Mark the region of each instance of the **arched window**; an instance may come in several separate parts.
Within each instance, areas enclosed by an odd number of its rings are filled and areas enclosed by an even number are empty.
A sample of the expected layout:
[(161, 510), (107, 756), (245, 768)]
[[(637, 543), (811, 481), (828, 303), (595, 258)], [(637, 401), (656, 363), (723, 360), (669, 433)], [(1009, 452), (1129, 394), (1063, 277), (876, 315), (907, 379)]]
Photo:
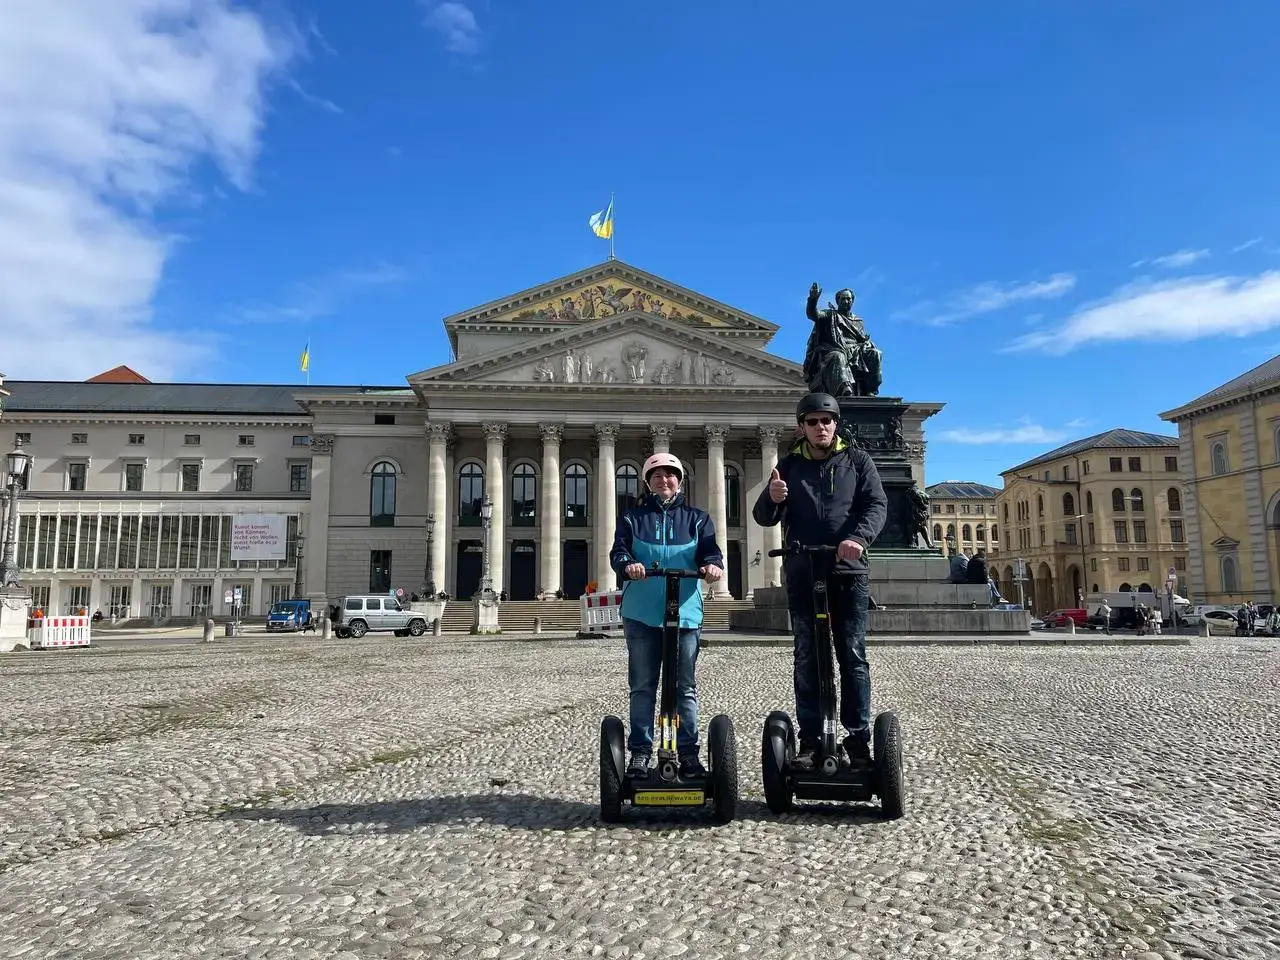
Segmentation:
[(1176, 488), (1170, 487), (1167, 492), (1168, 510), (1172, 512), (1181, 512), (1181, 500), (1180, 491)]
[(954, 523), (948, 523), (946, 530), (946, 535), (950, 537), (954, 538), (955, 534), (955, 527)]
[(1064, 516), (1069, 518), (1075, 515), (1075, 504), (1073, 494), (1069, 492), (1063, 494), (1062, 500)]
[(370, 527), (389, 527), (395, 525), (396, 500), (396, 467), (388, 461), (380, 461), (372, 468), (370, 486)]
[(1091, 491), (1086, 491), (1086, 514), (1092, 514), (1094, 511), (1094, 507), (1092, 493)]
[(970, 524), (964, 524), (962, 527), (962, 540), (967, 542), (972, 540), (972, 532)]
[(564, 521), (567, 526), (586, 526), (588, 521), (588, 481), (586, 468), (580, 464), (567, 465), (564, 471)]
[(1130, 496), (1131, 510), (1134, 512), (1144, 512), (1144, 496), (1141, 488), (1133, 488)]
[(1119, 592), (1131, 592), (1133, 587), (1127, 582), (1123, 582), (1119, 588)]
[(1119, 488), (1115, 488), (1112, 492), (1112, 506), (1113, 512), (1125, 512), (1125, 495), (1123, 490)]
[(1098, 584), (1094, 583), (1093, 585), (1092, 583), (1092, 592), (1096, 594), (1099, 590)]
[(986, 543), (986, 532), (985, 527), (980, 523), (976, 528), (976, 539), (978, 543)]
[(1221, 557), (1220, 566), (1222, 592), (1226, 594), (1234, 594), (1239, 592), (1236, 561), (1234, 557), (1229, 555)]
[(537, 482), (535, 470), (529, 463), (516, 464), (512, 474), (511, 513), (513, 526), (532, 526), (536, 524), (537, 512)]
[(627, 463), (618, 467), (615, 474), (616, 515), (621, 516), (625, 511), (639, 502), (640, 496), (640, 484), (638, 470)]
[(994, 544), (995, 543), (999, 542), (998, 526), (996, 524), (992, 524), (990, 532), (991, 540)]
[(935, 523), (933, 526), (933, 534), (932, 539), (935, 541), (942, 542), (943, 532), (941, 524)]
[(741, 508), (741, 480), (740, 475), (736, 467), (727, 464), (725, 471), (726, 519), (727, 525), (733, 527), (741, 526), (742, 513)]
[(463, 526), (479, 526), (482, 522), (481, 512), (485, 491), (485, 481), (483, 468), (477, 463), (472, 462), (464, 465), (459, 472), (458, 481), (458, 494), (459, 524)]
[(1148, 593), (1152, 593), (1153, 591), (1151, 584), (1145, 582), (1140, 584), (1138, 588), (1138, 592)]
[(1212, 475), (1221, 475), (1228, 472), (1228, 466), (1225, 442), (1219, 441), (1213, 444), (1211, 448), (1211, 471)]

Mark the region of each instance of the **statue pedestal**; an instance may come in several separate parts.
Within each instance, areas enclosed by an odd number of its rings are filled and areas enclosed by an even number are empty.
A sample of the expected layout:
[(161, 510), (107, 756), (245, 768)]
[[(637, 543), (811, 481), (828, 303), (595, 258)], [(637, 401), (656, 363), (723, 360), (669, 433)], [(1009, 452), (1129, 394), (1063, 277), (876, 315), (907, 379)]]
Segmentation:
[(25, 591), (18, 588), (0, 589), (0, 652), (11, 652), (17, 649), (29, 649), (27, 626), (32, 601)]
[(499, 616), (500, 602), (497, 594), (491, 591), (481, 591), (475, 595), (473, 602), (474, 610), (473, 625), (470, 633), (480, 635), (500, 633)]
[(908, 493), (914, 481), (903, 432), (903, 420), (909, 405), (900, 398), (876, 397), (840, 399), (841, 417), (841, 433), (868, 453), (876, 463), (888, 501), (888, 512), (885, 525), (873, 548), (876, 553), (887, 548), (912, 549), (917, 546), (912, 503)]

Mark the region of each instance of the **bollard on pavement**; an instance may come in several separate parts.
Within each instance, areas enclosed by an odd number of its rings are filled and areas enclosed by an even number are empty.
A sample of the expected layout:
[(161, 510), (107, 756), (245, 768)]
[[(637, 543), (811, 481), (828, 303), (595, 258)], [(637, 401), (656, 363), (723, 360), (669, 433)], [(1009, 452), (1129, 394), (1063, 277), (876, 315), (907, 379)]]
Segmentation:
[(433, 620), (433, 627), (432, 631), (434, 636), (438, 637), (442, 635), (442, 625), (441, 618), (438, 617)]
[(327, 640), (331, 639), (332, 633), (332, 625), (329, 616), (322, 617), (321, 632), (322, 639)]
[(1069, 632), (1071, 635), (1075, 635), (1077, 631), (1076, 622), (1071, 616), (1067, 618)]
[(210, 643), (214, 641), (215, 625), (213, 618), (207, 618), (204, 624), (203, 635), (203, 642)]
[(542, 634), (542, 619), (539, 615), (534, 618), (534, 634)]
[(1206, 637), (1212, 637), (1208, 618), (1204, 618), (1202, 621), (1202, 625), (1201, 636)]

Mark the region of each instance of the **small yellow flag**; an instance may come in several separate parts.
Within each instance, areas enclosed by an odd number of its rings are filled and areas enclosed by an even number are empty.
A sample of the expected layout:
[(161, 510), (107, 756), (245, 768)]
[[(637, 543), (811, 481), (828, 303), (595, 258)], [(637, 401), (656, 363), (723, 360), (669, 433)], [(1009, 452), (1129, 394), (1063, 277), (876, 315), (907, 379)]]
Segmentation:
[(309, 339), (301, 355), (300, 368), (302, 372), (309, 372), (310, 350)]

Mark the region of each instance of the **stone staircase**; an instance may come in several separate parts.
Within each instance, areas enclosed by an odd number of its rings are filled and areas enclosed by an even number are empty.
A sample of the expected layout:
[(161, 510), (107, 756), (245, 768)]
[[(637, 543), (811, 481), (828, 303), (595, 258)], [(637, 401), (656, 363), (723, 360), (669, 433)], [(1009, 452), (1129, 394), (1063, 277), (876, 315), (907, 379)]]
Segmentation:
[[(504, 633), (529, 633), (533, 631), (535, 617), (542, 617), (542, 631), (550, 633), (577, 633), (580, 628), (580, 600), (567, 600), (547, 601), (509, 601), (501, 605), (499, 616), (500, 627)], [(752, 609), (752, 602), (733, 600), (707, 601), (704, 605), (704, 631), (728, 631), (730, 611)], [(470, 633), (474, 615), (472, 602), (468, 601), (449, 601), (441, 622), (441, 633)]]

